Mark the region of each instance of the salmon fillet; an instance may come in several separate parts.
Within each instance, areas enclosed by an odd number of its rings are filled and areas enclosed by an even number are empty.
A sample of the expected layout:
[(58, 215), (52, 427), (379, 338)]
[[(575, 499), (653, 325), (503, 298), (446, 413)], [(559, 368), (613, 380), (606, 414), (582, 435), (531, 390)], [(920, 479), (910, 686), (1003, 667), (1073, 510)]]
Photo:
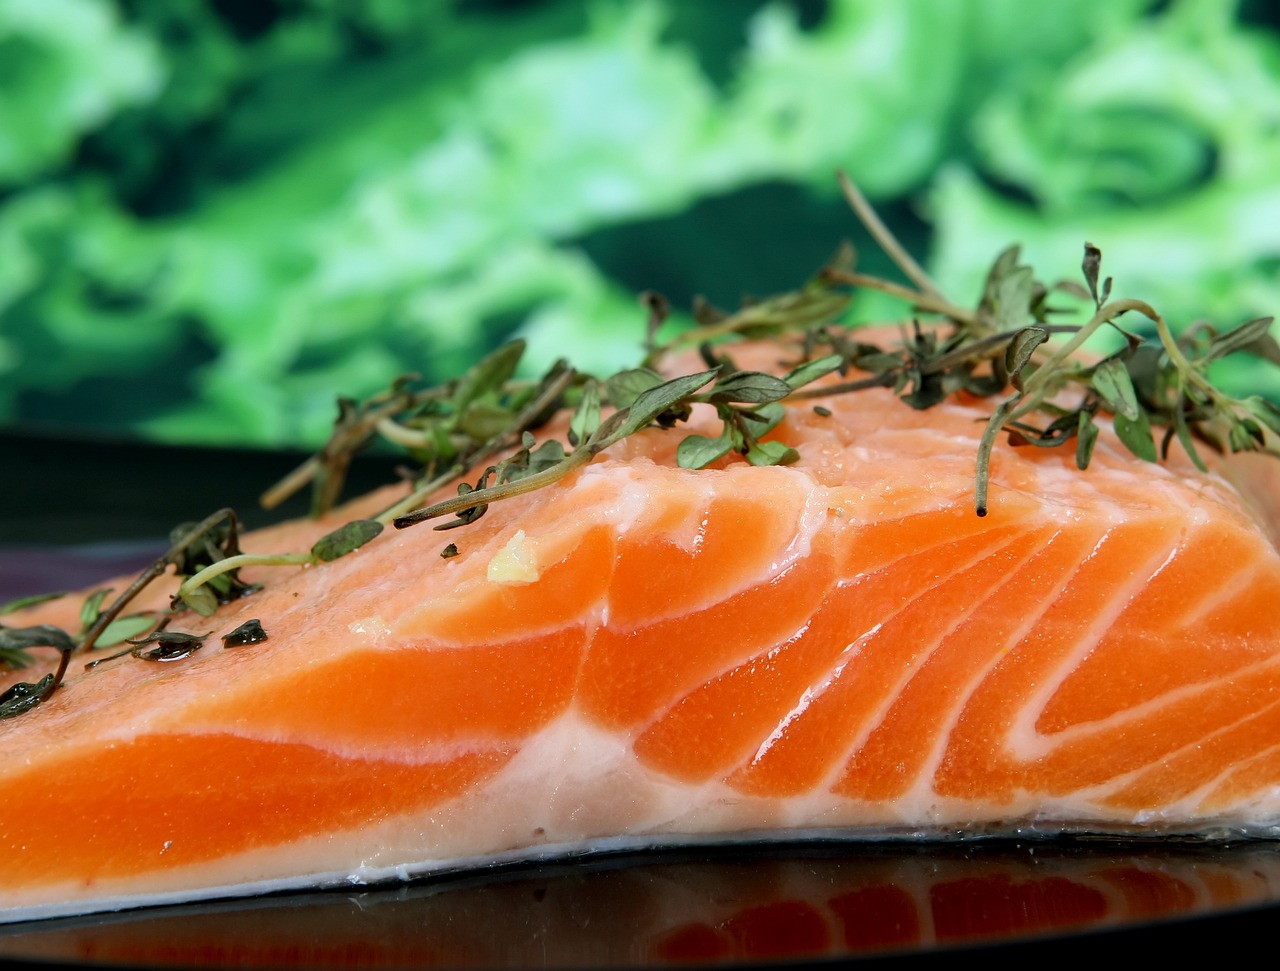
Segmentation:
[[(556, 486), (493, 505), (482, 520), (444, 535), (425, 526), (386, 532), (348, 556), (316, 567), (244, 570), (264, 588), (206, 617), (179, 615), (169, 629), (209, 635), (202, 649), (172, 664), (121, 658), (87, 670), (77, 657), (64, 684), (38, 709), (0, 724), (0, 921), (288, 888), (386, 880), (498, 860), (693, 842), (837, 835), (850, 837), (1062, 834), (1274, 836), (1280, 829), (1280, 570), (1268, 474), (1201, 473), (1183, 459), (1140, 464), (1104, 432), (1084, 473), (1063, 450), (998, 447), (991, 458), (990, 515), (973, 515), (974, 454), (989, 410), (952, 400), (920, 413), (884, 390), (793, 405), (772, 436), (798, 450), (794, 465), (755, 468), (736, 458), (698, 472), (675, 467), (678, 434), (652, 428), (629, 437)], [(243, 538), (246, 551), (302, 550), (338, 524), (385, 507), (401, 493), (391, 487), (316, 521), (290, 523)], [(74, 624), (79, 598), (65, 598), (5, 619), (12, 624)], [(228, 647), (220, 639), (254, 617), (269, 639)], [(148, 593), (150, 606), (165, 606), (173, 586)]]

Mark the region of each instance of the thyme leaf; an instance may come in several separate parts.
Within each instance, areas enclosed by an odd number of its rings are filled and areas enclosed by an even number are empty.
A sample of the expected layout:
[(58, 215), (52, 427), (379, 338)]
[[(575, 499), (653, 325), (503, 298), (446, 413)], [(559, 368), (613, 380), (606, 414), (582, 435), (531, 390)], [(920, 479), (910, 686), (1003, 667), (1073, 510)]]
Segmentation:
[(80, 611), (80, 619), (82, 628), (86, 630), (94, 623), (101, 611), (101, 604), (106, 595), (111, 591), (108, 587), (96, 591), (89, 595), (82, 604)]
[(1145, 410), (1139, 409), (1133, 418), (1120, 412), (1114, 416), (1114, 426), (1117, 437), (1133, 455), (1145, 461), (1157, 462), (1157, 453), (1148, 416)]
[(0, 649), (7, 658), (22, 659), (16, 666), (24, 666), (29, 649), (43, 647), (53, 648), (61, 653), (60, 662), (56, 671), (46, 675), (37, 682), (17, 682), (0, 694), (0, 719), (15, 717), (35, 708), (49, 696), (64, 676), (76, 643), (66, 631), (51, 625), (38, 625), (22, 628), (0, 626)]
[(1017, 389), (1021, 390), (1023, 386), (1021, 376), (1023, 369), (1029, 364), (1036, 349), (1048, 339), (1048, 333), (1043, 327), (1028, 327), (1018, 330), (1009, 342), (1004, 358), (1004, 370)]
[(1020, 247), (1012, 246), (1003, 252), (997, 259), (989, 278), (982, 308), (989, 316), (993, 326), (999, 330), (1020, 329), (1025, 327), (1032, 314), (1034, 287), (1034, 272), (1031, 266), (1019, 265)]
[(789, 383), (781, 378), (761, 372), (740, 371), (717, 381), (711, 392), (704, 397), (711, 404), (736, 403), (761, 404), (779, 401), (788, 396), (793, 389)]
[[(109, 623), (95, 639), (95, 647), (102, 648), (117, 645), (154, 627), (157, 619), (149, 614), (134, 614), (125, 616), (118, 616)], [(91, 629), (101, 613), (101, 604), (111, 589), (104, 588), (95, 591), (86, 598), (80, 609), (81, 638)]]
[(132, 614), (119, 617), (114, 620), (105, 627), (96, 642), (96, 648), (105, 648), (114, 646), (141, 635), (155, 626), (157, 621), (155, 617), (147, 614)]
[(799, 452), (779, 441), (754, 442), (747, 452), (746, 457), (751, 464), (757, 466), (784, 465), (791, 464), (799, 459)]
[[(0, 633), (0, 663), (16, 669), (28, 666), (34, 662), (25, 646), (4, 646), (2, 633)], [(32, 595), (14, 599), (0, 606), (0, 617), (66, 595), (62, 593)], [(6, 629), (0, 625), (0, 632)]]
[(648, 368), (635, 368), (617, 372), (606, 379), (606, 392), (611, 403), (619, 410), (629, 408), (641, 394), (662, 384), (664, 380), (660, 374)]
[(311, 554), (318, 562), (330, 562), (363, 546), (381, 533), (384, 527), (382, 523), (371, 520), (363, 519), (349, 522), (322, 537), (311, 547)]
[(1100, 249), (1087, 241), (1084, 245), (1084, 256), (1082, 262), (1082, 271), (1085, 278), (1089, 293), (1094, 302), (1097, 309), (1101, 309), (1108, 299), (1112, 286), (1112, 279), (1108, 276), (1099, 290), (1098, 281), (1102, 256)]
[(603, 424), (588, 441), (588, 446), (598, 451), (656, 422), (661, 427), (670, 428), (678, 421), (687, 420), (691, 410), (685, 399), (712, 381), (719, 372), (713, 369), (674, 378), (641, 392), (627, 408), (614, 414), (623, 416), (615, 428), (602, 436)]
[(260, 619), (254, 618), (246, 621), (229, 633), (221, 637), (224, 647), (230, 648), (257, 644), (268, 640), (268, 635), (261, 623)]
[(599, 426), (601, 417), (601, 403), (598, 383), (592, 380), (584, 388), (578, 405), (570, 421), (568, 436), (571, 445), (576, 446), (591, 436)]
[(677, 446), (677, 462), (680, 467), (688, 469), (702, 469), (728, 454), (733, 448), (731, 440), (725, 434), (715, 437), (709, 437), (698, 434), (692, 434), (685, 437)]
[(525, 341), (518, 339), (507, 343), (489, 354), (464, 374), (458, 382), (451, 399), (454, 413), (463, 416), (469, 407), (484, 395), (492, 394), (499, 390), (513, 375), (525, 350)]
[(0, 616), (15, 612), (23, 609), (66, 596), (65, 591), (25, 596), (11, 600), (0, 606)]
[(844, 357), (839, 354), (832, 354), (813, 360), (806, 361), (789, 371), (782, 379), (788, 386), (791, 391), (797, 390), (823, 377), (840, 369), (844, 364)]
[(46, 675), (37, 682), (17, 682), (0, 694), (0, 719), (6, 719), (18, 716), (36, 707), (51, 693), (54, 683), (55, 675), (51, 673)]
[(1077, 421), (1077, 437), (1076, 460), (1077, 468), (1083, 471), (1088, 468), (1099, 433), (1099, 429), (1090, 410), (1082, 409), (1078, 412)]
[(1209, 344), (1199, 356), (1201, 360), (1210, 361), (1224, 357), (1237, 352), (1246, 352), (1280, 366), (1280, 346), (1270, 334), (1270, 328), (1274, 321), (1274, 317), (1267, 316), (1253, 319), (1222, 334), (1215, 334)]
[(62, 651), (73, 651), (76, 647), (75, 641), (65, 630), (51, 625), (43, 624), (20, 628), (8, 627), (0, 625), (0, 649), (9, 650), (25, 650), (37, 647), (47, 647)]
[(1102, 362), (1094, 369), (1091, 384), (1115, 414), (1136, 422), (1141, 411), (1129, 373), (1122, 361), (1113, 357)]
[[(144, 638), (128, 642), (133, 646), (130, 652), (134, 657), (142, 660), (156, 662), (169, 662), (185, 659), (202, 647), (207, 635), (197, 635), (181, 632), (162, 630), (148, 635)], [(149, 644), (157, 645), (149, 649), (144, 649)]]

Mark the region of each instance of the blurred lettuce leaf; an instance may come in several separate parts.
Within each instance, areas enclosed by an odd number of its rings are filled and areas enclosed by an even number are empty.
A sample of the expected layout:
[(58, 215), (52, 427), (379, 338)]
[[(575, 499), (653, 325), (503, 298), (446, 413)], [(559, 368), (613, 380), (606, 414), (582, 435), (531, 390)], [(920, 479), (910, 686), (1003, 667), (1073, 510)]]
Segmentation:
[(46, 395), (64, 392), (86, 377), (114, 373), (126, 376), (141, 373), (176, 347), (186, 323), (173, 313), (171, 270), (162, 245), (115, 208), (102, 188), (84, 183), (70, 186), (51, 185), (21, 193), (0, 207), (0, 315), (4, 323), (0, 336), (4, 350), (0, 358), (0, 406), (13, 407), (15, 394), (26, 387)]
[(1280, 117), (1280, 62), (1274, 38), (1240, 29), (1229, 17), (1229, 5), (1182, 2), (1161, 17), (1141, 20), (1078, 53), (1051, 76), (993, 93), (974, 117), (972, 126), (976, 157), (983, 170), (1033, 196), (1047, 220), (1075, 212), (1162, 205), (1197, 189), (1200, 185), (1254, 166), (1274, 139), (1274, 125)]
[[(1274, 136), (1280, 123), (1280, 49), (1275, 36), (1234, 23), (1229, 5), (1183, 1), (1076, 54), (1050, 83), (999, 92), (986, 101), (972, 121), (974, 157), (970, 166), (952, 164), (936, 177), (928, 202), (936, 234), (931, 265), (945, 286), (972, 291), (988, 254), (1009, 240), (1020, 240), (1028, 260), (1044, 271), (1075, 279), (1086, 239), (1103, 248), (1105, 272), (1115, 277), (1117, 291), (1150, 300), (1178, 331), (1204, 317), (1225, 328), (1280, 309), (1280, 179), (1280, 144)], [(1239, 356), (1221, 364), (1219, 378), (1235, 391), (1252, 390), (1280, 396), (1280, 375)], [(1012, 184), (1018, 196), (1000, 189)]]
[[(135, 0), (0, 0), (0, 422), (107, 422), (178, 441), (314, 444), (325, 436), (337, 395), (366, 396), (407, 370), (442, 381), (515, 332), (529, 339), (531, 368), (572, 349), (576, 364), (605, 371), (634, 363), (645, 320), (633, 292), (656, 284), (595, 263), (586, 241), (634, 225), (705, 234), (676, 246), (650, 230), (646, 268), (715, 248), (718, 267), (738, 265), (796, 248), (795, 240), (734, 233), (721, 219), (681, 219), (725, 199), (758, 206), (737, 218), (771, 224), (770, 195), (751, 188), (789, 185), (837, 213), (822, 225), (853, 225), (836, 193), (835, 169), (847, 169), (877, 203), (901, 213), (920, 203), (933, 225), (931, 267), (956, 299), (974, 300), (991, 256), (1016, 240), (1039, 269), (1075, 277), (1084, 239), (1099, 243), (1119, 289), (1151, 298), (1176, 325), (1207, 315), (1224, 326), (1280, 307), (1277, 165), (1280, 71), (1275, 32), (1245, 26), (1233, 5), (1200, 0), (1068, 0), (1041, 6), (1006, 0), (845, 0), (705, 6), (658, 0), (548, 0), (526, 5), (375, 0), (277, 0), (256, 4)], [(858, 317), (902, 311), (875, 297), (857, 302)], [(1232, 381), (1260, 380), (1247, 366)]]
[(82, 136), (96, 128), (123, 106), (153, 98), (164, 79), (162, 63), (150, 38), (123, 26), (112, 5), (92, 0), (0, 0), (0, 159), (0, 189), (65, 164)]
[(921, 0), (908, 4), (846, 1), (832, 3), (826, 20), (812, 32), (801, 31), (795, 13), (780, 5), (767, 7), (754, 19), (735, 94), (727, 109), (728, 147), (758, 177), (784, 176), (834, 191), (834, 170), (852, 168), (864, 190), (875, 196), (896, 195), (916, 188), (943, 158), (965, 59), (964, 46), (937, 41), (962, 32), (972, 5), (943, 0)]

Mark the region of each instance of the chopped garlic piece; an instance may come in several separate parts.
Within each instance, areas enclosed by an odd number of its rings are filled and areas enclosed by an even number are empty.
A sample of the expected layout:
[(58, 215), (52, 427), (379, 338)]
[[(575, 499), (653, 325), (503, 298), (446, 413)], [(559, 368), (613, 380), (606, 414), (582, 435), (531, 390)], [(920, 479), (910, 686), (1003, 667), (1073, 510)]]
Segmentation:
[(391, 629), (387, 622), (377, 614), (358, 619), (348, 624), (348, 629), (354, 634), (361, 635), (379, 643), (384, 640), (391, 633)]
[(534, 545), (526, 536), (522, 529), (515, 533), (504, 547), (493, 556), (488, 565), (487, 574), (489, 581), (497, 583), (518, 584), (535, 582), (539, 577), (539, 572)]

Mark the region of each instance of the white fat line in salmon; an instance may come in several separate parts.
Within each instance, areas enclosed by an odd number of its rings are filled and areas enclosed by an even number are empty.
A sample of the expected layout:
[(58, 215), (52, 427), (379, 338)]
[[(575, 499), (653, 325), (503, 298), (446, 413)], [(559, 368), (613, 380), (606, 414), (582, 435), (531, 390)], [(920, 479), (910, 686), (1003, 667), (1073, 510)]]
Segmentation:
[[(1061, 657), (1055, 667), (1033, 686), (1015, 715), (1002, 745), (1005, 752), (1019, 761), (1031, 761), (1044, 756), (1056, 747), (1057, 741), (1054, 737), (1042, 735), (1036, 726), (1048, 702), (1113, 625), (1131, 601), (1169, 561), (1177, 548), (1176, 538), (1166, 546), (1155, 550), (1131, 569), (1129, 579), (1112, 590), (1108, 600), (1094, 601), (1095, 607), (1088, 625), (1077, 632), (1075, 645)], [(1110, 530), (1103, 536), (1072, 577), (1072, 582), (1079, 582), (1091, 561), (1112, 553), (1112, 546), (1116, 541), (1116, 530)]]

